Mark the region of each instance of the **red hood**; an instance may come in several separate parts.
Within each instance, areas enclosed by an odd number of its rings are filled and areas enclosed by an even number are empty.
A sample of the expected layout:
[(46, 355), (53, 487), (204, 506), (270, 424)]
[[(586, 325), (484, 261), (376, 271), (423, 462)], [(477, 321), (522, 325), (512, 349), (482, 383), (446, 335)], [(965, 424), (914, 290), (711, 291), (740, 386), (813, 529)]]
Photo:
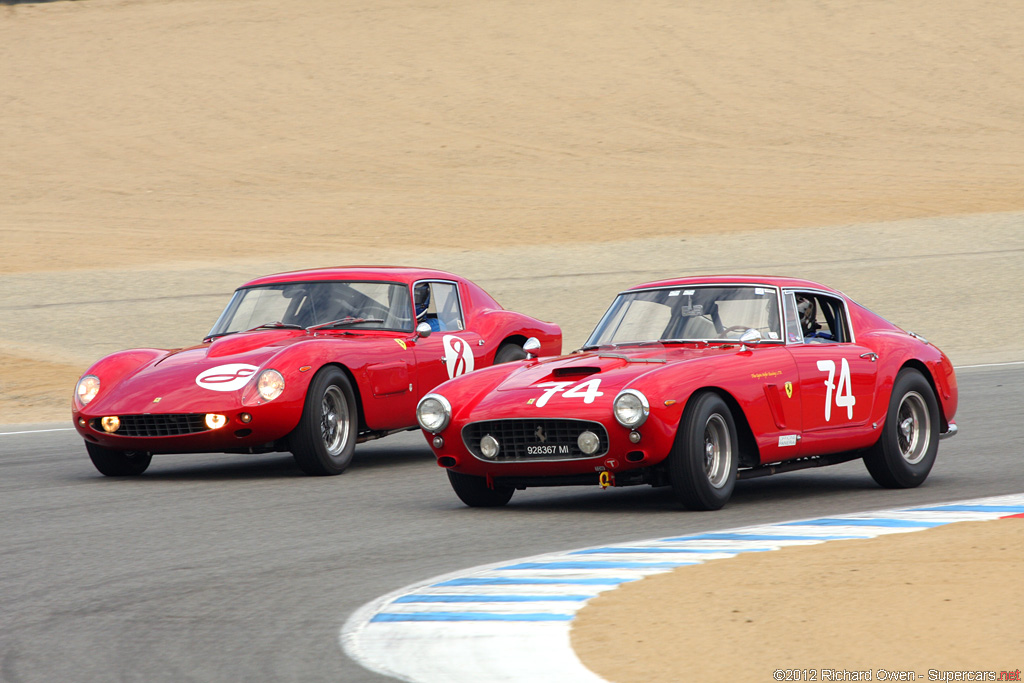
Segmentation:
[(523, 389), (534, 389), (538, 384), (550, 382), (580, 382), (594, 378), (600, 378), (602, 391), (617, 392), (639, 376), (668, 365), (727, 353), (734, 353), (737, 347), (733, 345), (725, 348), (717, 347), (672, 346), (668, 347), (660, 346), (630, 347), (605, 350), (598, 350), (542, 361), (513, 373), (507, 377), (496, 387), (497, 391), (507, 391)]
[[(106, 379), (101, 368), (98, 372), (102, 386), (100, 394), (88, 407), (88, 412), (94, 414), (206, 412), (239, 406), (244, 387), (266, 366), (272, 367), (278, 354), (298, 343), (311, 341), (315, 337), (303, 330), (261, 330), (222, 337), (209, 343), (183, 349), (171, 350), (153, 358), (118, 378)], [(358, 335), (351, 338), (354, 346), (363, 346), (367, 343), (380, 344), (379, 337)], [(274, 368), (286, 373), (295, 368)]]
[(705, 375), (711, 366), (703, 361), (726, 355), (734, 355), (739, 348), (736, 344), (709, 346), (699, 344), (655, 345), (611, 347), (523, 364), (503, 376), (496, 386), (485, 379), (489, 372), (501, 373), (503, 365), (491, 370), (482, 370), (478, 380), (472, 380), (473, 374), (450, 381), (452, 385), (465, 385), (467, 393), (448, 392), (443, 384), (437, 392), (446, 395), (463, 422), (524, 416), (528, 414), (569, 416), (595, 420), (594, 415), (607, 415), (608, 406), (623, 388), (640, 386), (639, 380), (650, 373), (663, 377), (660, 371), (670, 366), (693, 363), (693, 377)]

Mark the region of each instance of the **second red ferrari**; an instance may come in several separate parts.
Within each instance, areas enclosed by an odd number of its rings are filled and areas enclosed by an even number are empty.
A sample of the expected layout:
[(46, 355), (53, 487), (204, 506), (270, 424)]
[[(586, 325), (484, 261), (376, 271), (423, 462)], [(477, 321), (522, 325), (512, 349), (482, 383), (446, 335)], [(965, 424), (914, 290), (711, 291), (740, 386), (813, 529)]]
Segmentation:
[(414, 428), (417, 400), (441, 382), (493, 364), (527, 358), (526, 348), (548, 356), (561, 352), (561, 328), (503, 308), (480, 287), (459, 276), (437, 270), (391, 267), (351, 267), (298, 271), (257, 278), (238, 289), (202, 344), (182, 349), (135, 349), (118, 352), (97, 361), (78, 381), (73, 398), (73, 420), (98, 471), (110, 476), (142, 474), (156, 453), (291, 451), (300, 467), (310, 475), (340, 474), (351, 463), (356, 442)]
[(448, 381), (419, 401), (418, 420), (459, 498), (470, 506), (505, 505), (518, 488), (567, 485), (622, 486), (642, 484), (671, 486), (680, 503), (691, 509), (718, 509), (730, 499), (737, 479), (862, 459), (873, 478), (884, 487), (912, 487), (924, 482), (936, 458), (939, 438), (956, 434), (957, 386), (953, 366), (939, 349), (917, 335), (902, 330), (833, 289), (810, 281), (777, 277), (717, 276), (684, 278), (643, 284), (618, 295), (583, 348), (569, 355), (510, 364)]

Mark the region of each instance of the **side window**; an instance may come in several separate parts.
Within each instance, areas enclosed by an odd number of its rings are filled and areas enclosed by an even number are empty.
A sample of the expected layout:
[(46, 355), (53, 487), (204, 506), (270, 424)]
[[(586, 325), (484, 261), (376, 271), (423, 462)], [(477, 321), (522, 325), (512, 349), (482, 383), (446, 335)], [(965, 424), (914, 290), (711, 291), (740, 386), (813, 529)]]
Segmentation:
[(816, 336), (837, 342), (850, 342), (851, 338), (847, 329), (845, 307), (841, 300), (833, 297), (818, 295), (819, 311), (818, 329)]
[(791, 342), (816, 343), (847, 342), (851, 340), (847, 326), (845, 308), (841, 299), (817, 293), (799, 291), (786, 293), (785, 306), (787, 340)]
[(459, 301), (457, 284), (448, 282), (420, 282), (415, 285), (414, 296), (416, 311), (417, 323), (426, 322), (436, 331), (459, 331), (465, 329), (464, 322)]
[(803, 334), (800, 322), (800, 315), (794, 292), (791, 291), (786, 293), (784, 300), (784, 306), (786, 333), (786, 338), (788, 343), (801, 343), (804, 341)]

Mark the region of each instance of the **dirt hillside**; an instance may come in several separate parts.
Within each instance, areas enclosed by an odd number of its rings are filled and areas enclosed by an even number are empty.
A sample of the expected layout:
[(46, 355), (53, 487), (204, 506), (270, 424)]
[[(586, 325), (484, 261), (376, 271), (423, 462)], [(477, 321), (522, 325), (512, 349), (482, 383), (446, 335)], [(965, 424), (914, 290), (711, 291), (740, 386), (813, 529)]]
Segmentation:
[[(567, 350), (580, 342), (616, 289), (656, 277), (697, 272), (754, 271), (809, 276), (840, 287), (885, 315), (936, 340), (958, 363), (1024, 360), (1024, 318), (1002, 321), (1002, 345), (977, 334), (986, 312), (977, 302), (1019, 296), (1024, 249), (1024, 15), (1014, 3), (941, 0), (878, 2), (728, 0), (720, 2), (518, 0), (354, 3), (318, 0), (81, 0), (0, 6), (0, 392), (0, 424), (66, 421), (73, 381), (97, 357), (122, 347), (189, 345), (208, 330), (232, 288), (254, 275), (291, 268), (348, 263), (404, 263), (455, 269), (478, 280), (506, 305), (563, 324)], [(717, 595), (725, 603), (688, 603), (687, 616), (718, 630), (660, 623), (655, 652), (679, 651), (679, 639), (700, 653), (759, 628), (714, 617), (718, 609), (748, 596)], [(1019, 582), (1020, 566), (997, 560), (953, 583), (975, 596), (997, 599)], [(630, 592), (643, 613), (666, 593), (688, 591), (689, 569)], [(895, 577), (916, 569), (920, 555), (885, 546), (882, 557), (908, 560), (879, 581), (904, 594)], [(845, 617), (865, 607), (855, 591), (820, 598)], [(943, 635), (973, 640), (978, 619), (950, 619)], [(935, 616), (908, 606), (905, 633), (919, 634)], [(923, 661), (940, 654), (950, 641), (913, 636)], [(614, 680), (662, 680), (632, 664)], [(619, 622), (595, 603), (587, 624)], [(811, 657), (793, 649), (785, 664), (811, 667)], [(757, 640), (792, 643), (778, 633), (757, 630)], [(804, 589), (773, 585), (780, 600)], [(745, 680), (768, 680), (770, 670), (755, 670)], [(577, 640), (589, 664), (594, 643)], [(954, 544), (929, 531), (916, 539)], [(849, 628), (870, 628), (871, 618), (857, 618)], [(870, 642), (850, 629), (848, 643)]]

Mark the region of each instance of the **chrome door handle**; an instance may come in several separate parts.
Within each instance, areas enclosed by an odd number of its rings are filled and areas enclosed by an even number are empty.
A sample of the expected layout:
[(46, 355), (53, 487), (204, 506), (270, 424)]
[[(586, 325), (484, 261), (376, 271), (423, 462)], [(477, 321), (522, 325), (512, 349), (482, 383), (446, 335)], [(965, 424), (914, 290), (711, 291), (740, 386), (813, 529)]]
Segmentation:
[(877, 361), (878, 357), (878, 354), (874, 352), (868, 352), (860, 355), (860, 358), (869, 358), (873, 362)]

